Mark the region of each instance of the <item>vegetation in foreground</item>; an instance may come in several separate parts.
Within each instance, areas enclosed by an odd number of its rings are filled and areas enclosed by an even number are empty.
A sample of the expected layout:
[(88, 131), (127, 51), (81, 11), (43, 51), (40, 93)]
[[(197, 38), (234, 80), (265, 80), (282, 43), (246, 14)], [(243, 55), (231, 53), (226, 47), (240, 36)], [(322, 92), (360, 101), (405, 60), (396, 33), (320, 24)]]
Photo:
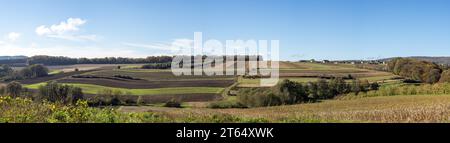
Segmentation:
[(372, 123), (450, 123), (450, 96), (446, 95), (414, 95), (412, 96), (389, 96), (371, 97), (346, 100), (326, 100), (316, 103), (312, 103), (291, 105), (240, 109), (235, 108), (231, 109), (209, 109), (185, 108), (181, 109), (173, 108), (169, 109), (160, 107), (135, 107), (127, 106), (121, 107), (120, 111), (127, 112), (145, 112), (150, 110), (158, 113), (162, 113), (168, 116), (180, 118), (185, 118), (194, 115), (200, 117), (213, 114), (221, 114), (231, 116), (237, 116), (246, 119), (264, 119), (263, 122), (288, 123), (340, 123), (345, 122), (363, 123), (367, 122)]
[[(144, 112), (134, 112), (132, 106), (125, 106), (118, 109), (110, 107), (100, 108), (96, 108), (88, 107), (86, 101), (79, 101), (74, 105), (66, 105), (57, 103), (43, 102), (35, 102), (29, 99), (19, 98), (14, 98), (7, 96), (0, 96), (0, 122), (15, 123), (150, 123), (161, 122), (172, 123), (176, 122), (187, 123), (237, 123), (292, 122), (306, 123), (315, 122), (421, 122), (450, 122), (450, 96), (441, 96), (417, 95), (415, 96), (395, 96), (363, 98), (352, 100), (328, 100), (320, 103), (258, 108), (244, 109), (212, 109), (176, 108), (154, 107), (140, 107), (149, 109)], [(147, 112), (153, 110), (156, 108), (164, 108), (164, 111)]]
[(9, 96), (0, 96), (0, 123), (158, 123), (162, 122), (169, 123), (178, 122), (195, 123), (197, 122), (202, 123), (247, 122), (267, 122), (262, 119), (244, 118), (223, 114), (217, 114), (199, 115), (189, 114), (183, 118), (171, 117), (163, 114), (150, 112), (140, 113), (126, 113), (117, 111), (116, 109), (111, 107), (99, 108), (88, 107), (87, 101), (79, 101), (74, 105), (69, 105), (57, 103), (43, 102), (35, 102), (29, 99), (23, 98), (13, 98)]

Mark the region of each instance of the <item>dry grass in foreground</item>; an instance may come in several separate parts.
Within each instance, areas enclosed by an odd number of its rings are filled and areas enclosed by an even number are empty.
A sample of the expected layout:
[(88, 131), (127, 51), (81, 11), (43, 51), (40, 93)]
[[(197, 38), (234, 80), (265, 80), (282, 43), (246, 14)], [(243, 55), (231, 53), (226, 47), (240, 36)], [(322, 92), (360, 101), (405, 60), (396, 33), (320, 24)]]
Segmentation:
[(271, 107), (246, 109), (218, 109), (196, 108), (177, 109), (153, 107), (123, 107), (119, 110), (126, 112), (148, 112), (146, 111), (158, 112), (172, 118), (182, 118), (188, 116), (195, 116), (199, 117), (214, 114), (221, 114), (230, 115), (238, 117), (260, 119), (267, 120), (267, 122), (386, 122), (390, 123), (395, 122), (450, 122), (450, 96), (446, 95), (417, 95), (415, 96), (399, 96), (377, 97), (365, 98), (350, 100), (330, 100), (320, 103), (316, 103), (295, 105)]

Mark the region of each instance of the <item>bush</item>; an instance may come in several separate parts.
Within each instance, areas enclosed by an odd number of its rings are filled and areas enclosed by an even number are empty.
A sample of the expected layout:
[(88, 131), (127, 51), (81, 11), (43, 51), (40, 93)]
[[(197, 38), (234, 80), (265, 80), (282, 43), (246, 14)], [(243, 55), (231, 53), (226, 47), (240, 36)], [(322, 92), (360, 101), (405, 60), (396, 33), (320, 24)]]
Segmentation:
[(169, 101), (164, 104), (164, 107), (178, 108), (182, 108), (181, 104), (182, 103), (174, 99), (173, 99)]
[(441, 74), (440, 82), (450, 82), (450, 70), (447, 70), (445, 71)]
[(286, 97), (290, 95), (284, 94), (276, 94), (274, 93), (276, 89), (266, 88), (246, 88), (238, 91), (237, 102), (238, 102), (246, 107), (257, 107), (274, 106), (281, 105), (283, 104), (282, 100), (288, 98)]
[(13, 72), (6, 76), (1, 79), (4, 81), (8, 81), (6, 82), (10, 81), (23, 80), (24, 78), (21, 73), (20, 71), (13, 71)]
[(114, 75), (115, 78), (127, 79), (132, 80), (141, 80), (139, 78), (135, 78), (130, 76), (122, 75)]
[(81, 88), (71, 86), (57, 83), (57, 82), (52, 81), (54, 82), (49, 82), (45, 85), (43, 85), (39, 87), (39, 91), (38, 98), (42, 100), (45, 100), (50, 102), (65, 103), (69, 103), (74, 104), (80, 100), (84, 100), (84, 95)]
[(218, 109), (233, 108), (247, 108), (246, 106), (239, 102), (235, 101), (219, 101), (211, 103), (208, 106), (208, 108)]
[(15, 98), (15, 97), (19, 97), (21, 95), (23, 88), (21, 84), (17, 82), (9, 82), (11, 83), (7, 84), (5, 91), (6, 92), (5, 94)]
[(84, 99), (84, 95), (81, 88), (77, 87), (72, 87), (71, 94), (69, 101), (73, 104), (75, 104), (79, 101)]
[(378, 90), (380, 86), (377, 82), (372, 82), (374, 83), (370, 84), (370, 89), (373, 90)]
[(0, 65), (0, 78), (11, 74), (13, 71), (13, 70), (10, 66), (6, 65)]
[(156, 63), (154, 64), (147, 64), (142, 66), (142, 69), (170, 69), (171, 67), (171, 63)]
[(0, 85), (0, 96), (4, 95), (6, 92), (6, 87), (2, 85)]
[(24, 69), (30, 68), (28, 69), (30, 69), (32, 74), (31, 78), (39, 77), (43, 77), (48, 76), (49, 69), (46, 67), (42, 65), (32, 65)]
[(120, 97), (122, 94), (123, 93), (119, 90), (104, 89), (100, 91), (99, 91), (95, 97), (89, 101), (89, 104), (93, 106), (113, 106), (122, 105), (123, 103), (120, 98)]

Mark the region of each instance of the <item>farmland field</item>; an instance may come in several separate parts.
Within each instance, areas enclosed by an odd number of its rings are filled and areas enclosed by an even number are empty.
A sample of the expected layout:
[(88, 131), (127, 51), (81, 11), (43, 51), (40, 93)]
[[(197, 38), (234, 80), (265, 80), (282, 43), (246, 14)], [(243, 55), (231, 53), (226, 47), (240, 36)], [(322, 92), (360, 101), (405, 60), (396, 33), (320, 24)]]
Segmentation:
[[(68, 85), (74, 86), (82, 88), (84, 93), (91, 94), (96, 94), (104, 90), (105, 89), (109, 89), (115, 91), (120, 91), (123, 93), (129, 93), (132, 95), (155, 95), (174, 94), (185, 94), (204, 93), (219, 94), (223, 89), (224, 88), (212, 87), (185, 87), (169, 88), (165, 88), (143, 89), (135, 89), (117, 88), (101, 86), (97, 85), (87, 84), (65, 84)], [(28, 85), (25, 87), (32, 89), (38, 89), (39, 85), (40, 86), (44, 84), (43, 83), (39, 84)]]
[[(25, 86), (31, 89), (37, 89), (39, 85), (43, 85), (45, 82), (54, 81), (79, 87), (83, 89), (86, 94), (94, 95), (105, 89), (117, 90), (132, 95), (144, 96), (147, 95), (188, 95), (197, 94), (208, 95), (217, 96), (228, 87), (237, 82), (238, 87), (258, 87), (260, 79), (250, 79), (241, 77), (229, 76), (174, 76), (170, 69), (165, 70), (161, 69), (141, 69), (142, 64), (132, 64), (128, 65), (82, 65), (60, 66), (52, 66), (48, 68), (54, 73), (48, 77), (26, 80), (20, 82), (28, 85)], [(367, 79), (371, 82), (384, 82), (396, 76), (386, 72), (376, 71), (356, 68), (350, 65), (321, 64), (315, 63), (285, 62), (280, 62), (280, 81), (287, 79), (298, 82), (306, 82), (317, 81), (318, 77), (329, 76), (336, 76), (344, 77), (350, 75), (363, 80)], [(120, 77), (131, 77), (129, 78), (122, 78)], [(208, 98), (211, 99), (218, 99), (216, 98)]]
[[(173, 121), (180, 119), (199, 118), (215, 115), (228, 116), (246, 119), (254, 119), (259, 122), (449, 122), (450, 95), (381, 96), (377, 97), (370, 97), (360, 96), (353, 98), (338, 98), (326, 100), (322, 100), (317, 103), (306, 103), (294, 105), (286, 105), (270, 107), (218, 109), (209, 108), (211, 103), (224, 101), (238, 103), (238, 97), (230, 94), (232, 90), (253, 87), (259, 87), (260, 78), (256, 77), (234, 76), (174, 76), (171, 70), (159, 69), (140, 69), (141, 65), (88, 65), (54, 66), (49, 68), (53, 73), (46, 77), (27, 79), (19, 81), (27, 88), (36, 91), (40, 87), (51, 81), (82, 88), (86, 99), (97, 99), (105, 90), (121, 92), (118, 97), (128, 104), (117, 107), (119, 111), (124, 113), (137, 112), (154, 113), (169, 118)], [(357, 79), (380, 83), (382, 87), (391, 86), (396, 87), (402, 84), (398, 76), (385, 72), (358, 68), (352, 65), (290, 62), (280, 62), (280, 81), (287, 79), (293, 81), (303, 83), (316, 81), (320, 79), (329, 80), (330, 77), (353, 77)], [(176, 100), (182, 103), (184, 108), (168, 108), (163, 106), (167, 101)], [(351, 82), (352, 78), (345, 81)]]
[(266, 107), (247, 109), (220, 109), (192, 108), (178, 109), (158, 107), (140, 107), (126, 106), (120, 108), (121, 112), (157, 112), (175, 118), (186, 118), (186, 116), (204, 116), (214, 114), (219, 114), (235, 116), (247, 118), (259, 118), (264, 119), (268, 122), (450, 122), (450, 95), (416, 95), (414, 96), (392, 96), (363, 98), (350, 100), (327, 100), (320, 103), (316, 103), (295, 105), (291, 105), (272, 107)]
[[(346, 77), (350, 75), (361, 80), (367, 80), (370, 82), (386, 82), (398, 76), (392, 74), (387, 72), (363, 69), (357, 68), (351, 65), (335, 64), (322, 64), (316, 63), (294, 62), (280, 62), (280, 81), (287, 79), (298, 82), (307, 82), (316, 81), (320, 77)], [(250, 79), (238, 78), (239, 87), (255, 87), (259, 86), (259, 79)]]
[[(215, 76), (211, 77), (205, 76), (176, 76), (172, 74), (171, 70), (140, 69), (141, 65), (131, 64), (133, 65), (83, 65), (61, 66), (53, 66), (49, 68), (54, 73), (47, 77), (23, 80), (19, 82), (26, 84), (25, 87), (33, 90), (37, 90), (39, 86), (45, 85), (46, 82), (53, 81), (82, 88), (84, 93), (90, 97), (92, 97), (105, 90), (117, 91), (128, 96), (142, 96), (141, 99), (149, 103), (165, 102), (174, 98), (183, 101), (210, 101), (220, 99), (221, 95), (225, 88), (231, 85), (235, 82), (235, 77), (231, 76)], [(136, 100), (137, 97), (124, 97)], [(118, 66), (122, 66), (119, 70)], [(78, 72), (74, 70), (78, 68)]]

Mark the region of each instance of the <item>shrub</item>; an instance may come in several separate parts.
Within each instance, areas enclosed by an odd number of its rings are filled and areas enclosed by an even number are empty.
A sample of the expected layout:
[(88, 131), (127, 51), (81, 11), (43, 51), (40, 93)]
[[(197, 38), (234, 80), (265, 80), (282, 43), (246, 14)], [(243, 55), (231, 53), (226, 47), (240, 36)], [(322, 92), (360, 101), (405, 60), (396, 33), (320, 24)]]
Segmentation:
[(2, 80), (7, 82), (10, 81), (23, 80), (24, 78), (21, 73), (20, 71), (14, 71), (12, 72), (8, 75), (2, 78)]
[(447, 70), (445, 71), (441, 74), (440, 82), (450, 82), (450, 70)]
[(50, 102), (67, 103), (75, 104), (77, 102), (84, 99), (84, 95), (81, 88), (71, 86), (57, 83), (58, 82), (52, 81), (54, 82), (49, 82), (45, 85), (40, 86), (39, 89), (38, 98), (42, 100), (45, 100)]
[(13, 70), (10, 66), (6, 65), (0, 65), (0, 77), (3, 77), (9, 75), (13, 72)]
[(124, 103), (122, 104), (129, 105), (138, 105), (138, 98), (140, 97), (132, 96), (128, 96), (132, 94), (127, 94), (125, 95), (120, 97), (120, 100)]
[(32, 76), (31, 78), (39, 77), (43, 77), (48, 76), (49, 69), (46, 67), (42, 65), (32, 65), (24, 69), (30, 68), (29, 69), (31, 70)]
[(361, 81), (359, 80), (353, 80), (351, 86), (351, 91), (356, 95), (358, 95), (362, 90)]
[(372, 82), (374, 83), (370, 84), (370, 89), (373, 90), (378, 90), (380, 86), (379, 85), (377, 82)]
[(182, 108), (181, 103), (180, 101), (173, 99), (169, 101), (164, 104), (164, 107), (178, 108)]
[(2, 85), (0, 85), (0, 96), (4, 95), (6, 91), (6, 87)]
[(156, 63), (154, 64), (147, 64), (142, 66), (142, 69), (170, 69), (171, 67), (171, 63)]
[(138, 96), (137, 101), (136, 99), (136, 103), (138, 106), (145, 105), (145, 103), (143, 99), (142, 100), (142, 96)]
[(123, 105), (125, 103), (121, 100), (120, 96), (123, 96), (123, 92), (120, 90), (113, 90), (112, 95), (111, 101), (111, 105), (115, 106), (119, 105)]
[(108, 89), (104, 89), (100, 91), (93, 97), (95, 98), (91, 98), (88, 102), (89, 105), (92, 106), (111, 106), (126, 105), (127, 102), (135, 102), (133, 101), (126, 101), (128, 100), (123, 98), (124, 94), (121, 90), (114, 90)]
[(135, 78), (130, 76), (124, 75), (114, 75), (115, 78), (127, 79), (132, 80), (141, 80), (139, 78)]
[(70, 93), (71, 87), (67, 85), (57, 84), (59, 83), (52, 81), (54, 82), (49, 82), (45, 85), (40, 86), (39, 89), (39, 95), (40, 99), (43, 99), (52, 102), (57, 102), (64, 103), (68, 97)]
[(328, 82), (325, 80), (321, 79), (317, 81), (317, 94), (319, 99), (327, 99), (332, 97), (330, 96), (334, 96), (332, 95), (331, 95), (330, 91), (331, 91), (329, 87)]
[(15, 98), (15, 97), (19, 97), (21, 95), (23, 88), (21, 84), (17, 82), (11, 82), (9, 83), (8, 83), (5, 90), (6, 94), (7, 95), (11, 96)]
[(72, 87), (70, 100), (69, 100), (72, 104), (76, 104), (79, 101), (84, 99), (84, 95), (82, 89), (78, 87)]
[(239, 102), (235, 101), (216, 101), (218, 102), (213, 102), (208, 105), (208, 108), (218, 109), (233, 108), (247, 108), (246, 106)]

